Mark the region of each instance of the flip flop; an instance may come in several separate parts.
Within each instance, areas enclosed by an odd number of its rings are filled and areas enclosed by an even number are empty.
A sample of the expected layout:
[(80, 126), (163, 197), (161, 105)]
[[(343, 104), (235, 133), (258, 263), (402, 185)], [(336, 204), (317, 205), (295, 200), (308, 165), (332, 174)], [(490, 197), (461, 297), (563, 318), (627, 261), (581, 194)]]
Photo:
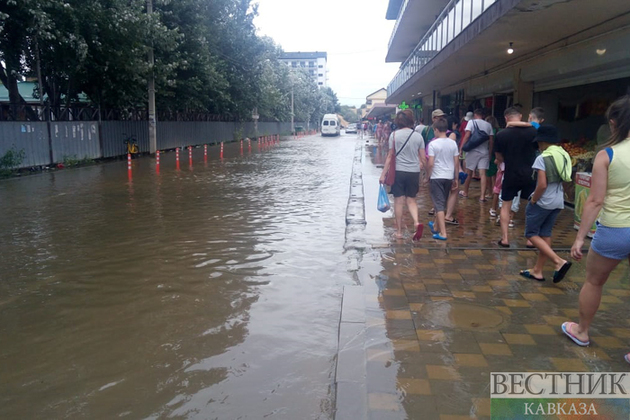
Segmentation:
[(481, 203), (486, 202), (489, 200), (485, 199), (481, 199), (480, 197), (479, 202), (483, 202)]
[(435, 222), (431, 221), (427, 223), (429, 224), (428, 225), (432, 233), (433, 234), (435, 234), (440, 233), (438, 231), (434, 229), (434, 223)]
[(504, 248), (508, 248), (511, 246), (508, 244), (504, 244), (500, 238), (497, 243), (498, 243), (498, 245)]
[(422, 237), (423, 231), (423, 227), (424, 227), (422, 223), (421, 223), (417, 225), (416, 231), (412, 239), (414, 241), (419, 241)]
[(466, 195), (462, 192), (464, 191), (459, 191), (458, 195), (459, 195), (460, 198), (468, 198), (468, 195)]
[(528, 279), (532, 279), (540, 282), (544, 282), (545, 280), (545, 278), (544, 277), (540, 278), (536, 277), (531, 274), (529, 270), (521, 270), (519, 273), (519, 275), (523, 277)]
[(436, 233), (432, 235), (433, 239), (445, 241), (447, 240), (447, 238), (442, 236), (438, 233)]
[(557, 271), (554, 271), (553, 276), (553, 283), (557, 283), (564, 279), (565, 276), (570, 268), (571, 268), (572, 264), (569, 260), (561, 267), (561, 269)]
[(451, 220), (445, 219), (445, 223), (448, 224), (455, 225), (459, 225), (459, 224), (458, 220), (454, 218), (454, 219)]
[(577, 325), (576, 323), (572, 322), (564, 322), (561, 327), (563, 333), (579, 346), (585, 347), (590, 345), (590, 341), (583, 341), (579, 339), (574, 335), (571, 333), (570, 328), (573, 325)]
[(434, 216), (435, 214), (435, 209), (431, 209), (428, 213), (429, 216)]

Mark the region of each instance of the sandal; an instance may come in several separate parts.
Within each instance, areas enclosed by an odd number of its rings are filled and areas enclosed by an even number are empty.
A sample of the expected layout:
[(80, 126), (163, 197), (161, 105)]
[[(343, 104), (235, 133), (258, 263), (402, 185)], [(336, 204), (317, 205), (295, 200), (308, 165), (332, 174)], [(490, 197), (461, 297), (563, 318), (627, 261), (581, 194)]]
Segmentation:
[(463, 191), (459, 191), (458, 194), (460, 198), (468, 198), (468, 195), (465, 195)]
[(435, 209), (433, 209), (435, 208), (431, 209), (428, 213), (429, 216), (434, 216), (435, 214)]
[(453, 218), (452, 220), (446, 219), (445, 218), (445, 223), (448, 224), (455, 225), (459, 225), (459, 223), (457, 219)]
[(437, 240), (446, 241), (447, 239), (447, 238), (442, 236), (438, 233), (434, 233), (432, 237)]
[(432, 234), (434, 234), (434, 235), (439, 233), (438, 231), (434, 229), (434, 223), (435, 222), (432, 221), (428, 222), (428, 225), (430, 229)]
[(590, 345), (590, 341), (583, 341), (576, 337), (571, 331), (571, 327), (577, 325), (576, 323), (572, 322), (566, 322), (562, 324), (561, 328), (563, 333), (579, 346), (585, 347)]
[(490, 216), (493, 217), (497, 217), (497, 213), (494, 209), (490, 209), (489, 212)]
[(532, 279), (540, 282), (544, 282), (545, 280), (545, 278), (544, 277), (538, 278), (540, 277), (536, 277), (531, 274), (530, 270), (521, 270), (519, 273), (519, 275), (523, 277), (528, 279)]
[(569, 261), (567, 261), (558, 271), (554, 271), (553, 276), (553, 282), (556, 283), (560, 282), (565, 276), (573, 264)]
[(497, 243), (500, 246), (504, 248), (508, 248), (511, 246), (508, 244), (504, 244), (502, 241), (502, 239), (499, 239)]

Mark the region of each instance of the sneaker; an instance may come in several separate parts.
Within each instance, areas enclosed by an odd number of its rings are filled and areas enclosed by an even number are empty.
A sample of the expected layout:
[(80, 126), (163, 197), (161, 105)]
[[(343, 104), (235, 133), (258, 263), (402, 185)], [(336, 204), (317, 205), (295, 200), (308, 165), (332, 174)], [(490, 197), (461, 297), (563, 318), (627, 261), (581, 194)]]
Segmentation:
[(497, 217), (497, 213), (494, 209), (490, 209), (489, 212), (490, 216), (493, 217)]
[(508, 225), (511, 229), (512, 228), (516, 225), (514, 225), (514, 221), (512, 220), (510, 220)]

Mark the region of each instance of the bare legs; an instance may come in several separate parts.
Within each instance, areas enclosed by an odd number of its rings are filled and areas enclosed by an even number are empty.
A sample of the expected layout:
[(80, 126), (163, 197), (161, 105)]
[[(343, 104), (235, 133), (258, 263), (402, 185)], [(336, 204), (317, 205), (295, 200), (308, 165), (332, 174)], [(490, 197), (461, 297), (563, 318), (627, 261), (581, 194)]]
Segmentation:
[(486, 169), (479, 169), (481, 188), (481, 194), (479, 200), (481, 201), (485, 201), (486, 188), (487, 180), (486, 173)]
[(507, 245), (509, 244), (508, 233), (508, 226), (510, 218), (510, 210), (512, 201), (503, 201), (500, 214), (501, 239), (502, 244)]
[(403, 238), (403, 208), (405, 204), (406, 204), (414, 223), (414, 229), (419, 225), (418, 216), (418, 209), (416, 199), (415, 197), (408, 197), (402, 196), (400, 197), (394, 197), (394, 210), (397, 230), (396, 234), (396, 238), (400, 239)]
[(591, 249), (588, 253), (586, 264), (586, 280), (581, 290), (579, 297), (579, 303), (580, 321), (577, 327), (573, 326), (571, 333), (582, 341), (588, 341), (588, 330), (601, 302), (602, 289), (613, 269), (619, 264), (620, 260), (615, 260), (603, 257)]
[(440, 212), (436, 212), (436, 226), (438, 229), (440, 235), (445, 238), (447, 237), (445, 219), (445, 215), (444, 211), (438, 211)]
[(546, 237), (534, 236), (529, 239), (534, 246), (540, 251), (534, 268), (528, 271), (535, 277), (540, 278), (544, 277), (542, 271), (545, 263), (550, 259), (554, 264), (555, 270), (559, 270), (567, 261), (561, 258), (555, 253), (551, 247), (551, 237)]

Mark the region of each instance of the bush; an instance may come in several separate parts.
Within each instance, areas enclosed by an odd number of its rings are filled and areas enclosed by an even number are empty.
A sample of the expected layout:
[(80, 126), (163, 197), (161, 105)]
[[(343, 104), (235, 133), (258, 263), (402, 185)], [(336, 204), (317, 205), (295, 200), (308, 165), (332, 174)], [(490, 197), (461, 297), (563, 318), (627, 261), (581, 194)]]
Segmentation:
[(0, 176), (5, 177), (12, 175), (17, 168), (21, 165), (25, 158), (25, 151), (22, 149), (18, 151), (15, 147), (11, 147), (0, 159)]

